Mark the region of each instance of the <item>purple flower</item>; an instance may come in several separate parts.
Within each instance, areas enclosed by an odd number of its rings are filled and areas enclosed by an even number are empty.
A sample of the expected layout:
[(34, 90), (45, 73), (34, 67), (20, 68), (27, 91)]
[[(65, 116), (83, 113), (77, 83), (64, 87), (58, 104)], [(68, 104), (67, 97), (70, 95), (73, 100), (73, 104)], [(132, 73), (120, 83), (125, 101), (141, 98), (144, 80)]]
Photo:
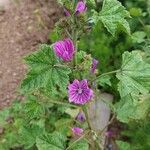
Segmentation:
[(85, 115), (84, 116), (83, 112), (79, 112), (79, 113), (76, 118), (78, 121), (82, 122), (86, 120)]
[(78, 127), (73, 127), (72, 129), (73, 135), (81, 136), (84, 131), (84, 130)]
[(68, 17), (71, 16), (69, 11), (68, 10), (64, 8), (65, 17), (66, 16)]
[(75, 11), (76, 14), (83, 13), (85, 12), (87, 8), (85, 2), (81, 1), (80, 0), (77, 4)]
[(99, 64), (98, 60), (94, 59), (93, 60), (91, 70), (92, 73), (95, 73), (98, 62)]
[(93, 91), (88, 87), (88, 83), (86, 79), (85, 79), (81, 81), (76, 80), (72, 81), (74, 82), (68, 86), (69, 91), (68, 89), (69, 97), (69, 102), (72, 102), (76, 104), (80, 104), (82, 105), (88, 102), (93, 96)]
[(73, 57), (75, 50), (75, 48), (73, 43), (71, 39), (66, 39), (63, 41), (57, 41), (57, 42), (53, 44), (53, 48), (56, 55), (61, 58), (65, 61), (70, 61), (74, 58)]

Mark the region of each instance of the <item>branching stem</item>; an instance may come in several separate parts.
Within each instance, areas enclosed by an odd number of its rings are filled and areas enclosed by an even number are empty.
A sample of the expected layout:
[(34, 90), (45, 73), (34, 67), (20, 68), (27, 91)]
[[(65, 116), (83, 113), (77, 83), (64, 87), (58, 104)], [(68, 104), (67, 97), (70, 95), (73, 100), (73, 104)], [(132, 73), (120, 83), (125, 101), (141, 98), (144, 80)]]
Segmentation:
[(87, 132), (80, 137), (76, 140), (68, 147), (65, 149), (68, 150), (75, 144), (84, 138), (89, 132), (88, 130)]
[(68, 106), (76, 108), (81, 108), (79, 106), (73, 105), (72, 104), (63, 102), (51, 100), (49, 99), (47, 99), (46, 103), (51, 103), (61, 105)]
[(115, 70), (110, 72), (104, 73), (98, 76), (94, 79), (90, 82), (93, 82), (104, 76), (116, 73), (120, 72), (120, 68), (119, 70)]

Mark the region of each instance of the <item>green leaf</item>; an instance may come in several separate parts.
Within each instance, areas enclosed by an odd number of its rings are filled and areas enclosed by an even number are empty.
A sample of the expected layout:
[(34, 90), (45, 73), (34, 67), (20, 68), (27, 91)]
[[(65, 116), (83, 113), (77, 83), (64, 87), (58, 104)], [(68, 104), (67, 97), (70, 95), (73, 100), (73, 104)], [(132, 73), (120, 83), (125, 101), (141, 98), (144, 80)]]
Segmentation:
[(125, 29), (128, 34), (130, 34), (130, 29), (129, 24), (125, 18), (130, 17), (130, 14), (129, 13), (125, 8), (119, 1), (115, 0), (104, 0), (103, 4), (102, 9), (99, 14), (95, 13), (95, 15), (98, 15), (95, 19), (96, 22), (100, 20), (111, 34), (114, 36), (119, 26), (121, 26)]
[(64, 136), (57, 132), (54, 132), (54, 133), (41, 136), (36, 139), (36, 145), (38, 149), (39, 150), (65, 150), (65, 146), (66, 138)]
[(60, 40), (60, 38), (62, 34), (62, 29), (57, 25), (55, 25), (55, 27), (53, 31), (49, 34), (49, 38), (51, 41), (53, 43), (59, 40)]
[(123, 59), (122, 63), (121, 72), (117, 73), (117, 77), (120, 81), (118, 85), (118, 89), (121, 97), (121, 100), (115, 105), (116, 107), (117, 118), (122, 122), (128, 123), (130, 120), (137, 119), (144, 119), (146, 116), (150, 107), (150, 101), (149, 103), (150, 96), (149, 98), (150, 84), (150, 64), (148, 64), (144, 61), (140, 52), (138, 51), (134, 51), (132, 52), (125, 52), (123, 55)]
[(44, 131), (42, 131), (44, 130), (38, 127), (39, 126), (35, 126), (29, 127), (25, 126), (23, 127), (19, 130), (20, 138), (19, 139), (20, 143), (24, 145), (25, 149), (29, 149), (30, 148), (34, 145), (36, 141), (36, 137), (40, 136)]
[(150, 106), (150, 101), (149, 103), (150, 97), (150, 95), (134, 96), (129, 95), (124, 97), (115, 105), (116, 107), (117, 119), (121, 121), (121, 122), (128, 123), (129, 121), (138, 120), (144, 120), (147, 116), (149, 112)]
[[(89, 145), (85, 140), (81, 140), (71, 146), (70, 147), (70, 149), (68, 150), (89, 150)], [(69, 144), (71, 145), (71, 143)]]
[(29, 66), (30, 69), (26, 77), (23, 81), (21, 85), (21, 90), (26, 93), (28, 92), (30, 93), (37, 90), (41, 88), (43, 88), (47, 89), (53, 93), (56, 92), (56, 89), (62, 91), (66, 91), (66, 87), (68, 83), (69, 79), (68, 74), (71, 72), (69, 68), (58, 64), (59, 63), (58, 60), (50, 46), (49, 46), (45, 44), (43, 45), (41, 45), (40, 50), (37, 51), (33, 53), (25, 58), (26, 62)]
[(131, 37), (134, 44), (135, 43), (141, 43), (145, 41), (144, 37), (145, 38), (146, 37), (146, 33), (142, 31), (136, 31), (138, 32), (134, 32)]
[(65, 112), (66, 113), (72, 117), (72, 118), (76, 118), (76, 117), (80, 111), (79, 109), (75, 109), (67, 108)]
[(8, 108), (3, 109), (5, 110), (0, 111), (0, 127), (4, 127), (7, 123), (6, 120), (8, 116), (9, 118), (10, 112)]
[(119, 140), (117, 141), (116, 142), (119, 147), (119, 150), (131, 150), (130, 144), (126, 142), (120, 141)]
[(142, 9), (140, 8), (133, 7), (128, 11), (130, 11), (130, 15), (133, 16), (138, 17), (142, 15)]
[(63, 118), (58, 120), (55, 122), (55, 129), (60, 133), (66, 136), (71, 136), (72, 132), (71, 131), (71, 127), (73, 126), (73, 122), (72, 119)]
[(4, 136), (1, 136), (0, 143), (0, 150), (9, 150), (20, 146), (20, 144), (18, 142), (18, 135), (13, 131), (9, 131), (11, 130), (7, 131), (9, 130), (5, 131), (5, 132)]
[(90, 70), (92, 65), (92, 61), (93, 59), (90, 54), (87, 54), (87, 53), (83, 51), (79, 51), (78, 53), (77, 51), (77, 56), (78, 68), (77, 66), (78, 70), (74, 70), (74, 74), (76, 78), (88, 78)]
[(99, 85), (105, 87), (103, 86), (107, 85), (111, 86), (111, 80), (110, 82), (111, 77), (108, 75), (104, 76), (103, 76), (98, 79), (97, 82)]
[(87, 4), (91, 5), (95, 5), (95, 0), (88, 0), (87, 3)]
[(123, 54), (122, 63), (121, 72), (117, 73), (117, 77), (120, 81), (118, 85), (118, 89), (120, 93), (121, 97), (123, 97), (129, 94), (145, 94), (149, 93), (150, 89), (150, 64), (148, 64), (144, 62), (140, 52), (138, 51), (135, 51), (131, 52), (126, 52)]
[(43, 106), (40, 104), (39, 103), (37, 99), (36, 98), (35, 96), (34, 98), (27, 100), (25, 103), (24, 109), (27, 116), (27, 119), (31, 120), (32, 119), (36, 118), (40, 118), (40, 116), (44, 115), (45, 111)]

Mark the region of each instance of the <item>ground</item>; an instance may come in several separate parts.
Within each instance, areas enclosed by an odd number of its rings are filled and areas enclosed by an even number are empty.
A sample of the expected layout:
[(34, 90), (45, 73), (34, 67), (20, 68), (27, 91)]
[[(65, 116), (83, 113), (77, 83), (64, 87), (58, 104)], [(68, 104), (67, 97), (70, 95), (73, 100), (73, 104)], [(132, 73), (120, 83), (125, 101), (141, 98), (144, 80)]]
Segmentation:
[(26, 71), (26, 67), (23, 62), (23, 56), (24, 56), (32, 51), (35, 51), (40, 43), (44, 43), (48, 41), (48, 35), (54, 27), (54, 23), (59, 19), (58, 16), (59, 10), (55, 0), (0, 0), (0, 109), (8, 105), (17, 97), (16, 90), (21, 80), (24, 76)]

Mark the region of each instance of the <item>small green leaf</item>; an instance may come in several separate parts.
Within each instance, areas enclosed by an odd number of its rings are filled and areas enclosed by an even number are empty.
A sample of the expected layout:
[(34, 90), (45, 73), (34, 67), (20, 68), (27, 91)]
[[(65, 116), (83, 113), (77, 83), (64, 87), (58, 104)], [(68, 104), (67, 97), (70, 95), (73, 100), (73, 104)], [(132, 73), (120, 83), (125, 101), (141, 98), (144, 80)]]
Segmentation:
[(119, 150), (131, 150), (130, 144), (126, 142), (120, 141), (119, 140), (117, 141), (116, 142), (119, 147)]
[(92, 61), (93, 59), (90, 54), (87, 54), (87, 53), (83, 51), (79, 51), (78, 53), (77, 51), (77, 57), (78, 67), (77, 68), (79, 69), (74, 71), (75, 76), (76, 74), (80, 75), (75, 77), (77, 78), (82, 78), (80, 77), (84, 78), (88, 78), (90, 70), (92, 65)]
[(50, 46), (44, 44), (39, 48), (41, 49), (33, 53), (25, 58), (26, 62), (29, 66), (30, 69), (26, 77), (23, 81), (21, 85), (21, 90), (26, 93), (28, 92), (30, 93), (37, 90), (41, 88), (43, 88), (47, 89), (53, 93), (56, 92), (56, 89), (62, 91), (66, 91), (66, 87), (69, 81), (69, 77), (68, 75), (71, 71), (69, 68), (58, 64), (58, 60)]
[(135, 43), (141, 43), (145, 41), (144, 37), (145, 38), (146, 37), (146, 33), (142, 31), (136, 31), (138, 32), (134, 32), (131, 37), (134, 44)]
[(115, 0), (104, 0), (103, 4), (102, 9), (99, 14), (95, 12), (94, 15), (95, 15), (95, 19), (94, 19), (96, 22), (100, 20), (111, 34), (114, 36), (119, 26), (121, 26), (125, 29), (128, 34), (130, 34), (130, 29), (129, 24), (125, 18), (130, 17), (130, 14), (129, 13), (125, 8), (119, 1)]
[(107, 85), (111, 86), (111, 80), (110, 82), (111, 77), (108, 75), (101, 77), (97, 80), (97, 82), (100, 86), (104, 86), (103, 87)]
[(0, 112), (0, 127), (4, 127), (7, 123), (6, 120), (8, 116), (9, 118), (10, 112), (11, 111), (7, 108), (1, 111)]
[(37, 126), (27, 127), (26, 126), (22, 127), (19, 131), (20, 136), (19, 141), (20, 143), (24, 145), (25, 149), (29, 149), (30, 148), (34, 145), (36, 141), (36, 137), (40, 136), (44, 131), (42, 130), (44, 129), (42, 129)]
[(57, 132), (55, 132), (51, 134), (48, 134), (41, 136), (36, 139), (36, 145), (38, 149), (39, 150), (65, 150), (65, 146), (66, 138), (64, 136)]
[(130, 15), (133, 16), (138, 17), (142, 15), (142, 9), (140, 8), (133, 7), (128, 11), (130, 11)]
[(72, 118), (74, 118), (78, 115), (79, 111), (79, 109), (75, 109), (67, 108), (65, 112), (65, 113), (69, 114)]
[(40, 118), (40, 116), (42, 116), (45, 112), (44, 107), (40, 104), (39, 104), (37, 99), (36, 98), (35, 96), (33, 100), (33, 98), (26, 101), (25, 104), (24, 109), (27, 116), (27, 119), (31, 120), (32, 119), (36, 118)]
[(73, 123), (72, 119), (64, 118), (60, 119), (55, 122), (55, 127), (57, 131), (66, 136), (71, 136), (71, 128), (73, 124)]
[[(70, 149), (68, 150), (89, 150), (89, 143), (88, 145), (87, 141), (83, 140), (81, 140), (79, 141), (71, 146), (70, 146)], [(69, 144), (71, 145), (72, 143)]]

